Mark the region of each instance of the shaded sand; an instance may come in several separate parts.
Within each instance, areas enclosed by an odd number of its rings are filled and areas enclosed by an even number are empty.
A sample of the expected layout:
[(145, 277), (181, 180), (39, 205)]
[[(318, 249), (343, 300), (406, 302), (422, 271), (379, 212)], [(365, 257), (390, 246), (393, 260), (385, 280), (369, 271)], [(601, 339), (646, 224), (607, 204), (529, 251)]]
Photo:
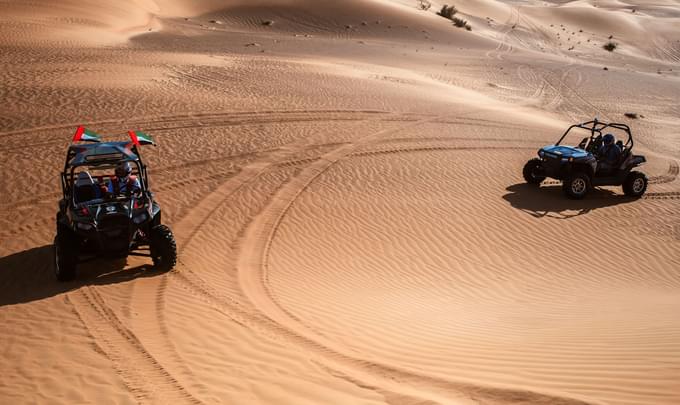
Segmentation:
[[(665, 0), (642, 6), (622, 1), (461, 1), (454, 3), (473, 31), (459, 30), (435, 13), (440, 3), (423, 12), (408, 0), (310, 1), (129, 0), (118, 2), (0, 1), (0, 154), (4, 171), (0, 179), (0, 403), (573, 404), (680, 404), (680, 143), (678, 139), (680, 108), (680, 1)], [(169, 274), (156, 273), (144, 258), (82, 264), (77, 282), (58, 284), (52, 274), (52, 245), (60, 166), (74, 128), (81, 124), (117, 140), (129, 129), (143, 129), (158, 139), (159, 147), (146, 149), (153, 188), (180, 246), (180, 264)], [(541, 146), (554, 141), (569, 123), (597, 118), (631, 124), (638, 152), (647, 155), (648, 193), (640, 200), (627, 199), (618, 188), (600, 188), (583, 201), (566, 200), (555, 180), (533, 189), (522, 183), (521, 166)], [(601, 48), (610, 39), (619, 45), (613, 53)]]

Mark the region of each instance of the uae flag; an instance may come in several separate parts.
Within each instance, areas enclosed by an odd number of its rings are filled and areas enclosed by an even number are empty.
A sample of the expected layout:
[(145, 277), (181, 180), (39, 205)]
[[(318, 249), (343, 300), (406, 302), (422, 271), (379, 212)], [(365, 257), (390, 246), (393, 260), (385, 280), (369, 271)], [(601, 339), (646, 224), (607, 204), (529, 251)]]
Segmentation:
[(83, 141), (100, 142), (101, 138), (99, 135), (92, 131), (83, 127), (84, 126), (79, 126), (77, 129), (73, 138), (73, 142)]
[(140, 131), (129, 131), (129, 135), (133, 143), (134, 144), (139, 146), (140, 145), (155, 145), (153, 138), (149, 135)]

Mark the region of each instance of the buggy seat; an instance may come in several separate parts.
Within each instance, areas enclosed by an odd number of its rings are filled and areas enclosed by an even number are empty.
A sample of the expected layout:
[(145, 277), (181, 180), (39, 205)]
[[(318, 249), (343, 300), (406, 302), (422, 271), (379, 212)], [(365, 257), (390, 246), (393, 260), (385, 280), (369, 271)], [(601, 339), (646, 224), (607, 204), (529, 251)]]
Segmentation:
[(617, 163), (615, 167), (617, 167), (620, 169), (624, 169), (627, 165), (629, 160), (632, 158), (631, 147), (625, 147), (621, 141), (618, 141), (616, 145), (620, 148), (622, 152)]
[(74, 202), (78, 204), (93, 200), (99, 197), (100, 192), (98, 187), (89, 172), (85, 171), (79, 173), (77, 178), (74, 184)]

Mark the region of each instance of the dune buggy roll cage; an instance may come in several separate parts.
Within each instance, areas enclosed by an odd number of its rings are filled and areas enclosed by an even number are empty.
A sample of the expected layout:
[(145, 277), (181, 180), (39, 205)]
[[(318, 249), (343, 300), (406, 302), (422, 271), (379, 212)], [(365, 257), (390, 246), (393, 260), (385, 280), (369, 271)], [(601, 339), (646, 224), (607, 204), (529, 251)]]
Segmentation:
[[(142, 192), (147, 191), (148, 178), (146, 165), (143, 162), (137, 146), (128, 142), (113, 142), (109, 143), (99, 143), (95, 145), (71, 145), (68, 150), (63, 171), (61, 175), (62, 190), (65, 199), (72, 193), (72, 185), (74, 181), (75, 168), (86, 166), (91, 167), (104, 167), (108, 166), (112, 167), (120, 163), (126, 161), (135, 164), (138, 169), (140, 184)], [(97, 153), (95, 147), (100, 145), (105, 146), (109, 146), (114, 150), (99, 154)]]
[(624, 146), (628, 149), (632, 149), (634, 143), (630, 129), (628, 125), (619, 123), (608, 123), (600, 122), (596, 117), (594, 120), (570, 126), (565, 132), (555, 145), (560, 145), (563, 140), (572, 129), (579, 128), (587, 130), (591, 132), (590, 141), (592, 141), (598, 135), (602, 135), (602, 131), (607, 128), (615, 128), (623, 131), (629, 136)]

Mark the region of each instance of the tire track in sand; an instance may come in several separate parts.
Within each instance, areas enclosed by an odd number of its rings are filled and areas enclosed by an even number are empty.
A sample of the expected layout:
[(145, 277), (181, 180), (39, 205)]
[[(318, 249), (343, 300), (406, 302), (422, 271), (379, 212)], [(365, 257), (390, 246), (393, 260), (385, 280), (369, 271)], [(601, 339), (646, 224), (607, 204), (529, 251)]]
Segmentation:
[(239, 122), (238, 120), (257, 123), (262, 119), (277, 115), (290, 116), (297, 114), (304, 115), (323, 114), (321, 115), (336, 114), (386, 114), (390, 112), (383, 110), (359, 109), (360, 110), (347, 109), (321, 109), (317, 110), (307, 109), (300, 109), (298, 110), (268, 110), (246, 111), (233, 111), (233, 110), (209, 112), (187, 112), (179, 114), (167, 115), (144, 115), (133, 117), (123, 117), (92, 121), (86, 123), (80, 122), (65, 123), (36, 127), (27, 128), (4, 132), (0, 132), (0, 137), (29, 134), (38, 131), (49, 131), (63, 129), (72, 129), (80, 125), (99, 125), (118, 124), (124, 122), (131, 124), (143, 124), (180, 123), (193, 120), (202, 120), (206, 121), (212, 119), (233, 120), (229, 122)]
[[(169, 330), (164, 311), (169, 280), (178, 281), (182, 287), (224, 315), (238, 323), (243, 324), (248, 322), (247, 312), (238, 309), (238, 301), (228, 301), (227, 309), (223, 308), (226, 298), (211, 290), (210, 284), (206, 283), (191, 270), (183, 266), (180, 255), (177, 268), (173, 272), (151, 279), (144, 279), (145, 284), (144, 294), (134, 295), (130, 303), (131, 308), (135, 308), (146, 325), (145, 329), (154, 337), (154, 346), (158, 336), (162, 337), (163, 343), (145, 351), (162, 352), (166, 361), (169, 357), (173, 367), (180, 368), (183, 375), (191, 376), (191, 371), (185, 366), (179, 353), (169, 336)], [(315, 159), (301, 159), (295, 160), (295, 156), (309, 147), (309, 139), (302, 139), (275, 150), (243, 168), (239, 173), (220, 184), (195, 207), (177, 222), (173, 227), (180, 253), (192, 241), (196, 234), (217, 209), (225, 204), (231, 196), (272, 168), (289, 167), (307, 163)], [(202, 384), (189, 377), (194, 386)], [(153, 296), (153, 304), (149, 305), (149, 296)], [(139, 338), (135, 337), (136, 341), (143, 347)], [(152, 313), (147, 310), (152, 307)]]
[[(342, 146), (324, 155), (318, 160), (308, 166), (278, 190), (268, 206), (252, 221), (243, 238), (237, 264), (239, 283), (246, 296), (270, 322), (303, 345), (321, 353), (326, 360), (332, 362), (333, 366), (326, 364), (327, 367), (341, 373), (353, 375), (360, 374), (369, 378), (381, 380), (382, 384), (398, 388), (400, 384), (406, 383), (426, 388), (432, 392), (444, 392), (449, 395), (464, 396), (477, 400), (492, 398), (514, 398), (519, 402), (541, 402), (555, 404), (583, 404), (587, 402), (572, 398), (549, 395), (521, 389), (486, 387), (448, 380), (416, 373), (400, 368), (362, 359), (337, 348), (334, 342), (306, 326), (276, 302), (268, 286), (267, 265), (269, 250), (281, 221), (297, 198), (304, 192), (311, 183), (336, 163), (351, 155), (361, 146), (367, 142), (395, 130), (385, 130), (361, 139), (361, 143)], [(398, 129), (402, 130), (431, 121), (433, 119), (424, 119)]]
[[(229, 126), (260, 125), (305, 122), (338, 121), (360, 121), (369, 118), (389, 114), (386, 110), (339, 110), (283, 110), (235, 112), (231, 111), (207, 113), (189, 113), (170, 116), (143, 116), (127, 118), (116, 118), (85, 123), (71, 123), (31, 128), (8, 132), (0, 133), (3, 143), (0, 148), (0, 152), (21, 151), (32, 148), (41, 148), (69, 142), (72, 131), (79, 125), (85, 125), (90, 127), (98, 125), (105, 128), (100, 132), (108, 136), (106, 127), (113, 126), (119, 128), (123, 125), (127, 128), (142, 128), (148, 132), (177, 131), (191, 129), (201, 129), (214, 127)], [(50, 140), (41, 139), (35, 142), (27, 142), (26, 134), (51, 131), (67, 134), (67, 136), (51, 136)], [(121, 139), (127, 139), (126, 134), (118, 130)]]
[(417, 146), (409, 147), (405, 146), (400, 148), (395, 148), (354, 152), (349, 154), (348, 157), (372, 156), (376, 155), (391, 154), (409, 152), (449, 151), (454, 150), (481, 150), (479, 149), (488, 150), (534, 150), (534, 147), (492, 146), (485, 147), (475, 146)]
[(72, 305), (78, 316), (93, 338), (97, 346), (104, 351), (105, 356), (112, 362), (116, 371), (137, 401), (148, 403), (183, 403), (200, 404), (201, 402), (191, 395), (157, 360), (144, 346), (131, 330), (119, 319), (115, 313), (106, 303), (95, 287), (87, 286), (66, 295), (67, 299)]
[(643, 199), (656, 200), (680, 200), (680, 192), (652, 192), (650, 193), (646, 193), (643, 197)]
[(513, 46), (506, 42), (511, 32), (520, 21), (520, 6), (512, 6), (508, 18), (504, 24), (504, 28), (499, 39), (497, 39), (498, 44), (495, 49), (486, 52), (485, 55), (487, 59), (494, 58), (502, 62), (504, 54), (509, 54), (513, 52)]
[(670, 161), (668, 171), (663, 175), (649, 177), (649, 184), (660, 184), (669, 183), (675, 181), (680, 171), (680, 167), (676, 161)]

